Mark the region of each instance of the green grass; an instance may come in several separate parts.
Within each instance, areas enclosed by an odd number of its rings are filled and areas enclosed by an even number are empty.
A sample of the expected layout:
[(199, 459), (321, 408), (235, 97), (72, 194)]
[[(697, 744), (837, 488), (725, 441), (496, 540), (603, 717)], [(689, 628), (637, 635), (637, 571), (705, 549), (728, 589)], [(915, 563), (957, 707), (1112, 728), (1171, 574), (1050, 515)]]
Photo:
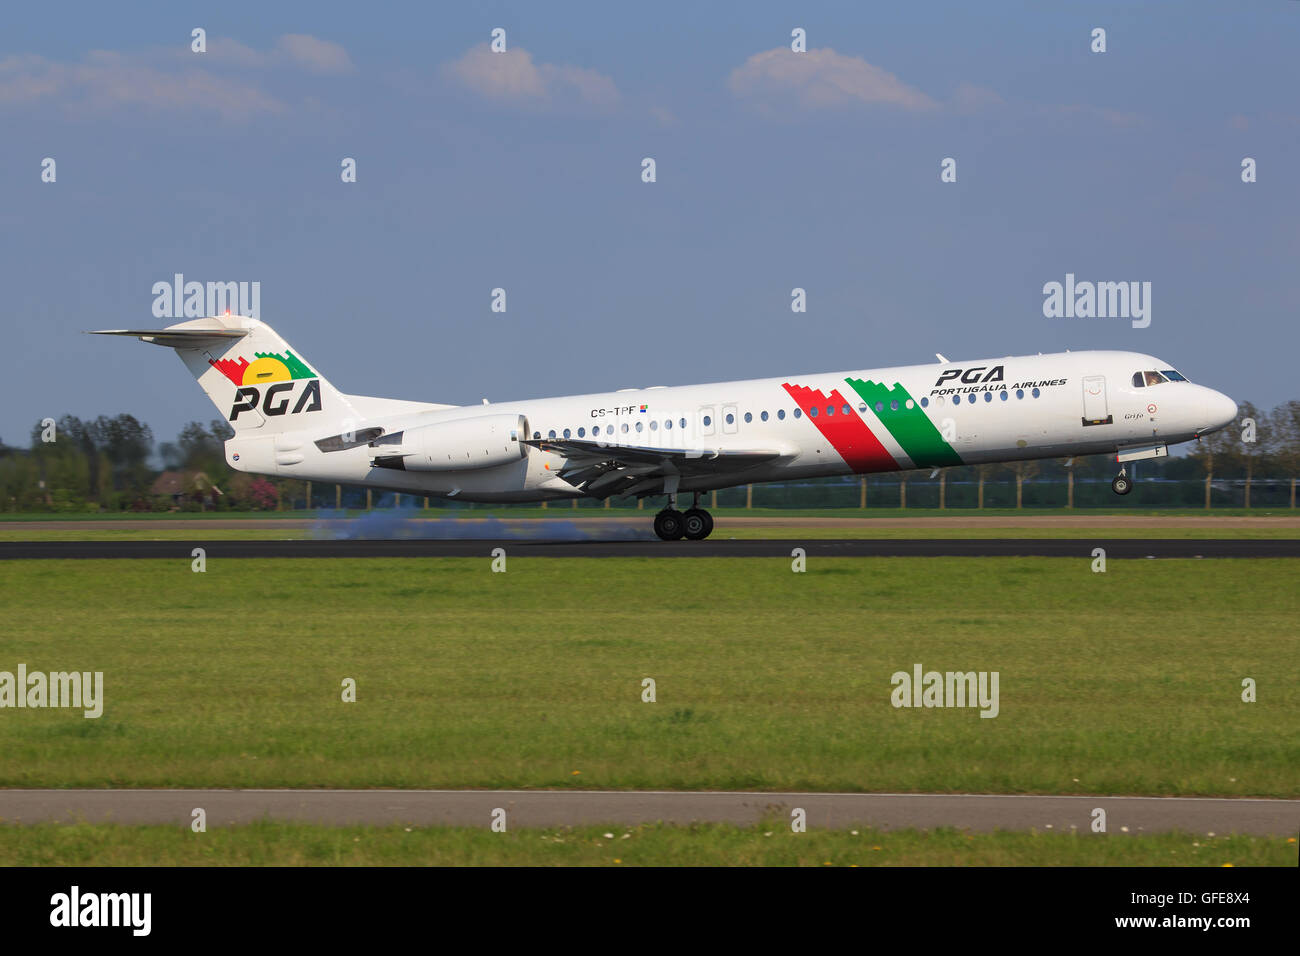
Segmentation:
[[(487, 559), (210, 560), (204, 575), (177, 561), (0, 561), (5, 608), (0, 670), (103, 670), (107, 705), (97, 721), (65, 709), (0, 710), (0, 787), (550, 787), (1151, 794), (1300, 795), (1300, 658), (1295, 651), (1296, 563), (1282, 560), (1111, 561), (1107, 574), (1090, 573), (1090, 559), (810, 559), (808, 573), (793, 574), (786, 559), (509, 559), (509, 573), (493, 574)], [(1001, 715), (984, 720), (972, 709), (894, 709), (890, 676), (918, 662), (930, 670), (999, 670)], [(1258, 681), (1258, 703), (1239, 700), (1244, 677)], [(340, 702), (342, 679), (357, 680), (358, 702)], [(645, 677), (657, 680), (657, 703), (640, 701)]]
[(305, 865), (738, 866), (1053, 866), (1297, 866), (1295, 838), (1237, 836), (1052, 834), (1043, 832), (968, 833), (948, 828), (930, 831), (810, 830), (796, 835), (780, 822), (746, 828), (724, 825), (602, 827), (518, 829), (496, 834), (485, 828), (324, 826), (265, 822), (195, 833), (176, 826), (70, 825), (0, 826), (0, 866), (194, 866)]

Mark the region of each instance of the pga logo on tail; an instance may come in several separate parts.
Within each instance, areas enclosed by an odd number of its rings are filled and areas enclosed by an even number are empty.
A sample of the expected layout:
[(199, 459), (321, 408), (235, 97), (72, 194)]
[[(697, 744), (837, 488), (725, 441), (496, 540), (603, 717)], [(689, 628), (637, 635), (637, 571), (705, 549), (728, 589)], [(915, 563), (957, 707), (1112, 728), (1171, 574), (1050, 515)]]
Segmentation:
[[(318, 375), (288, 349), (283, 353), (255, 352), (252, 363), (243, 357), (209, 360), (209, 364), (238, 386), (228, 419), (234, 422), (241, 412), (257, 411), (260, 405), (261, 414), (272, 416), (318, 411), (322, 408)], [(298, 392), (299, 381), (305, 381), (305, 386)]]

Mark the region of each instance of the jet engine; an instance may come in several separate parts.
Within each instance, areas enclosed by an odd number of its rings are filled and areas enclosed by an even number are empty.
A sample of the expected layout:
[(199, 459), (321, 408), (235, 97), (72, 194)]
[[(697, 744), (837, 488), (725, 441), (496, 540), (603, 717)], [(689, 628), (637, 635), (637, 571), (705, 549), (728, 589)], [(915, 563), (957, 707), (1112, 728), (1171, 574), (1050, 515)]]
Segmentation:
[(372, 466), (379, 468), (412, 471), (448, 471), (487, 468), (519, 461), (526, 455), (528, 446), (522, 441), (528, 436), (528, 422), (524, 416), (515, 414), (496, 414), (423, 425), (387, 434), (369, 443), (373, 451)]

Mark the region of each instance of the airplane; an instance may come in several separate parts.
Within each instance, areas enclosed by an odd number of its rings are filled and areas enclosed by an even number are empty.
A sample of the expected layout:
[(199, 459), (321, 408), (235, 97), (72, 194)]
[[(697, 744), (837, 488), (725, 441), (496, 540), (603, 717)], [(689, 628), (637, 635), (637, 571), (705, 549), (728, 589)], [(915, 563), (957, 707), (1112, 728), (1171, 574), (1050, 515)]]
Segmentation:
[[(100, 330), (91, 334), (127, 336), (174, 349), (235, 432), (224, 446), (229, 467), (244, 472), (478, 502), (510, 503), (619, 496), (666, 497), (666, 506), (654, 517), (654, 531), (663, 540), (707, 538), (714, 519), (699, 503), (700, 492), (752, 483), (1110, 453), (1122, 467), (1111, 486), (1121, 496), (1132, 490), (1125, 463), (1167, 456), (1169, 447), (1222, 428), (1237, 418), (1236, 402), (1218, 391), (1189, 381), (1166, 361), (1134, 351), (1080, 351), (951, 362), (940, 354), (929, 364), (673, 387), (657, 386), (554, 398), (461, 406), (378, 398), (340, 393), (264, 321), (230, 314), (185, 321), (162, 329)], [(677, 510), (678, 495), (694, 494), (688, 510)]]

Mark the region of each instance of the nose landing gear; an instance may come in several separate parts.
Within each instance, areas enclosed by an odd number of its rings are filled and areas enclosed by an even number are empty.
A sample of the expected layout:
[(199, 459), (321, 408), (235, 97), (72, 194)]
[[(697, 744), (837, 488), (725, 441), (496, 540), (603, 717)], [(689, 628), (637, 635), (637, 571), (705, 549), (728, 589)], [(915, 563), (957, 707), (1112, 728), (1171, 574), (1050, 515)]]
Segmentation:
[(1127, 495), (1132, 489), (1132, 484), (1124, 468), (1121, 471), (1112, 481), (1112, 490), (1118, 495)]

